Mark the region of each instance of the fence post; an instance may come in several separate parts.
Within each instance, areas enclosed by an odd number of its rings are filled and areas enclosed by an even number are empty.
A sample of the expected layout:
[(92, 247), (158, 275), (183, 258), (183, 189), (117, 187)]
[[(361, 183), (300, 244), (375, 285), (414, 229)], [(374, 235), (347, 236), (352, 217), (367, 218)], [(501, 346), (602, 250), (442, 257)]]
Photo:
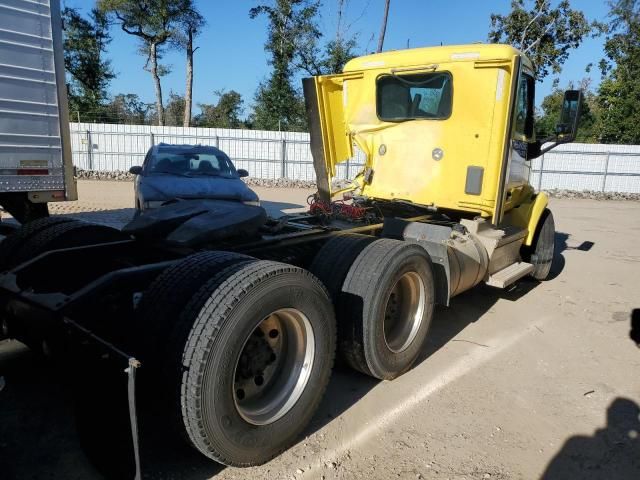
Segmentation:
[(217, 148), (219, 148), (219, 140), (220, 140), (218, 135), (215, 135), (214, 140), (214, 146)]
[(87, 152), (87, 166), (88, 170), (93, 170), (93, 157), (92, 152), (93, 148), (91, 134), (90, 130), (86, 130)]
[(542, 189), (542, 179), (544, 168), (544, 164), (545, 154), (543, 154), (541, 158), (540, 171), (538, 185), (538, 191), (539, 193)]
[(286, 178), (287, 174), (286, 161), (287, 161), (286, 148), (286, 140), (282, 138), (281, 143), (281, 178)]
[(149, 134), (150, 142), (150, 146), (153, 147), (155, 146), (155, 136), (153, 132), (150, 132)]
[(610, 152), (608, 150), (606, 156), (604, 172), (602, 186), (602, 192), (604, 193), (606, 189), (606, 183), (609, 167), (610, 156)]

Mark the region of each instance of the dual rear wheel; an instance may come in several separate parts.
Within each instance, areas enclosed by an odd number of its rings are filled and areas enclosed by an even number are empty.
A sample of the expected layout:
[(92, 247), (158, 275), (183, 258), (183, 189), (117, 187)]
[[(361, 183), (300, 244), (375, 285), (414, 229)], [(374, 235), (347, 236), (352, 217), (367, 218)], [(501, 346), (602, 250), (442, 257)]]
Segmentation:
[(352, 368), (376, 378), (390, 380), (407, 371), (415, 362), (424, 346), (433, 315), (435, 293), (431, 261), (427, 252), (418, 245), (391, 239), (364, 238), (353, 235), (344, 235), (328, 242), (319, 252), (310, 269), (330, 288), (336, 310), (339, 345), (342, 356)]
[(410, 369), (423, 347), (433, 311), (433, 282), (429, 258), (422, 248), (398, 241), (358, 236), (340, 236), (324, 245), (311, 268), (316, 274), (294, 266), (225, 252), (204, 252), (188, 257), (161, 274), (146, 291), (139, 306), (139, 336), (146, 338), (141, 355), (152, 389), (162, 396), (167, 415), (197, 450), (217, 461), (232, 466), (249, 466), (264, 463), (291, 445), (306, 426), (317, 409), (330, 378), (336, 347), (335, 305), (338, 313), (340, 350), (351, 366), (378, 378), (391, 379)]

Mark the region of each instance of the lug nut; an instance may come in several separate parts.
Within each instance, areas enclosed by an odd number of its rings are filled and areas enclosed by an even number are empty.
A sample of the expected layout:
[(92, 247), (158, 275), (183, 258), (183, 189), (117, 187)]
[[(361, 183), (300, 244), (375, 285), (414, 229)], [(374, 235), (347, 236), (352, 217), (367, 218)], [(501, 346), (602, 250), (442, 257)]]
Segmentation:
[(269, 331), (269, 337), (273, 339), (277, 338), (279, 334), (278, 330), (274, 329), (273, 329)]
[(255, 385), (259, 386), (263, 385), (264, 381), (264, 380), (263, 376), (259, 375), (254, 378)]
[(243, 389), (238, 389), (236, 393), (237, 397), (239, 400), (243, 400), (245, 396), (245, 393)]

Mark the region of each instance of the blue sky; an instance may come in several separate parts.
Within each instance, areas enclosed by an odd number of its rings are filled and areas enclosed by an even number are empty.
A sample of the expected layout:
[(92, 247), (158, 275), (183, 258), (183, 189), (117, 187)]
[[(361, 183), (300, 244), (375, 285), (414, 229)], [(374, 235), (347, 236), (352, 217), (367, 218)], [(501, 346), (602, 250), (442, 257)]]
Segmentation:
[[(264, 50), (266, 35), (266, 23), (264, 19), (250, 20), (248, 10), (259, 2), (255, 0), (218, 1), (214, 0), (197, 0), (197, 5), (209, 24), (196, 42), (200, 48), (196, 54), (194, 89), (194, 104), (215, 102), (214, 91), (222, 89), (238, 91), (244, 96), (246, 108), (250, 105), (258, 83), (268, 75), (269, 68)], [(508, 13), (511, 0), (451, 0), (443, 1), (421, 0), (392, 0), (385, 50), (406, 48), (407, 42), (413, 47), (486, 41), (491, 13)], [(144, 59), (137, 53), (137, 41), (116, 27), (113, 31), (113, 41), (109, 47), (108, 55), (117, 74), (111, 85), (111, 93), (137, 93), (144, 102), (152, 102), (154, 97), (152, 80), (148, 72), (143, 70)], [(351, 0), (348, 13), (352, 33), (357, 34), (361, 53), (368, 53), (376, 48), (384, 0)], [(561, 87), (590, 75), (595, 87), (601, 78), (596, 67), (587, 75), (584, 68), (590, 63), (596, 65), (602, 57), (602, 38), (586, 40), (580, 48), (572, 52), (559, 77)], [(165, 54), (164, 63), (169, 64), (172, 70), (163, 80), (165, 98), (171, 89), (181, 95), (184, 91), (184, 55), (180, 52)], [(572, 0), (573, 7), (584, 11), (589, 19), (605, 20), (608, 10), (605, 0)], [(321, 27), (329, 38), (335, 34), (335, 0), (323, 0)], [(93, 0), (62, 0), (68, 6), (77, 7), (85, 12), (93, 6)], [(537, 95), (538, 103), (551, 89), (553, 76), (549, 76), (539, 87)]]

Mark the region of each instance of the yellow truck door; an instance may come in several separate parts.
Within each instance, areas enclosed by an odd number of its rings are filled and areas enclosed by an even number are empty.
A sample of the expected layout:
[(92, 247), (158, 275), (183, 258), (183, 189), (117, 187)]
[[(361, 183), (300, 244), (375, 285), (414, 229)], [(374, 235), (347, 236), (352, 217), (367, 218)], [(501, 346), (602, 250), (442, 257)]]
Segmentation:
[(344, 74), (307, 78), (303, 80), (303, 86), (311, 136), (311, 148), (314, 160), (314, 166), (317, 178), (318, 191), (321, 199), (329, 200), (331, 196), (331, 181), (336, 175), (336, 165), (353, 157), (353, 149), (352, 140), (345, 118), (346, 99), (344, 92), (344, 82), (351, 79), (361, 78), (362, 74)]

